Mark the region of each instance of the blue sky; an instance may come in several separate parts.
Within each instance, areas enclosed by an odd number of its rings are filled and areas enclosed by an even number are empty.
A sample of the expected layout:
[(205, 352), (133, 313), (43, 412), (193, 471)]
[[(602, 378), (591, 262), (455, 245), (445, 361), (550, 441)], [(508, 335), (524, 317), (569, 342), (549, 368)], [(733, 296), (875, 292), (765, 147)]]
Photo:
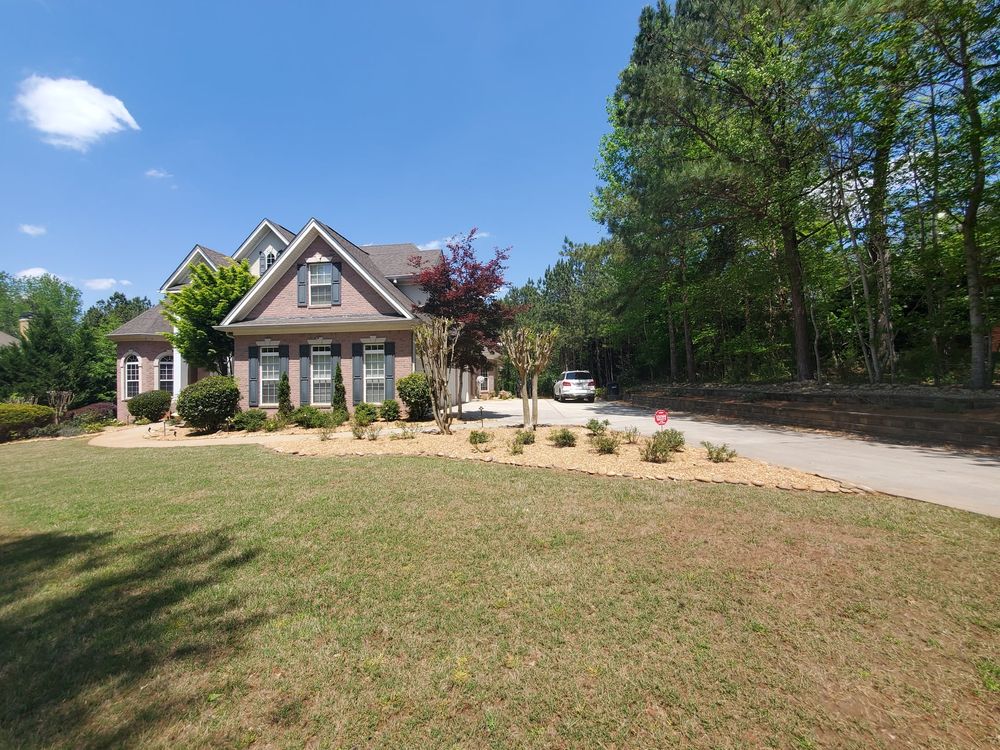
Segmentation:
[(479, 248), (512, 245), (509, 280), (516, 284), (537, 276), (556, 259), (563, 237), (591, 241), (603, 234), (589, 216), (599, 138), (607, 130), (605, 103), (629, 54), (642, 2), (514, 2), (338, 3), (1, 1), (5, 41), (0, 49), (0, 165), (0, 270), (46, 269), (82, 287), (87, 304), (116, 290), (155, 297), (158, 286), (195, 243), (231, 253), (264, 215), (296, 230), (315, 215), (360, 244), (413, 241), (424, 245), (475, 225), (490, 235)]

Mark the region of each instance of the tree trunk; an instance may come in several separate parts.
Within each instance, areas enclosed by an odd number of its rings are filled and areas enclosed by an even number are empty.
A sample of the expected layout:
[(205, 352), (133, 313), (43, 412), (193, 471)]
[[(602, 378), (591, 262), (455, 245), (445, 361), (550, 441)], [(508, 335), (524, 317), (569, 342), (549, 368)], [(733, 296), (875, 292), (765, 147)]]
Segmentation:
[(528, 390), (528, 374), (525, 372), (521, 374), (520, 392), (522, 400), (523, 414), (523, 429), (528, 430), (533, 430), (531, 422), (530, 404)]
[(668, 297), (667, 323), (668, 327), (669, 362), (670, 376), (671, 383), (676, 383), (678, 379), (677, 345), (672, 306), (672, 299)]
[(682, 315), (682, 321), (684, 340), (687, 375), (688, 381), (693, 383), (696, 379), (696, 364), (694, 355), (689, 313), (689, 305), (686, 281), (686, 251), (683, 247), (680, 263), (681, 277)]
[(806, 381), (813, 378), (807, 312), (804, 291), (803, 273), (796, 229), (792, 220), (784, 219), (781, 224), (781, 232), (786, 270), (788, 274), (792, 313), (796, 373), (798, 381)]
[(464, 367), (460, 366), (457, 369), (457, 391), (456, 395), (457, 405), (457, 417), (461, 420), (463, 413), (463, 407), (462, 390), (464, 379)]
[(536, 370), (532, 375), (532, 408), (531, 421), (533, 430), (537, 428), (538, 422), (538, 384), (539, 376)]

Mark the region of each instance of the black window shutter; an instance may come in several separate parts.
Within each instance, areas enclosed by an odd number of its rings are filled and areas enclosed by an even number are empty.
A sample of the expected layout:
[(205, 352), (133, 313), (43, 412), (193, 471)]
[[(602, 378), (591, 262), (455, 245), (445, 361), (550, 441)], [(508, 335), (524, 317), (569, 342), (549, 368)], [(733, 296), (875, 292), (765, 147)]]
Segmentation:
[(339, 305), (341, 302), (341, 286), (342, 264), (338, 262), (332, 264), (331, 299), (331, 305)]
[(310, 381), (311, 375), (310, 364), (311, 346), (308, 344), (300, 344), (299, 350), (300, 358), (300, 405), (306, 405), (310, 403)]
[(364, 401), (363, 376), (363, 354), (364, 348), (362, 343), (352, 343), (352, 381), (353, 385), (352, 396), (352, 402), (355, 406)]
[(304, 264), (300, 264), (297, 269), (297, 288), (298, 292), (297, 303), (299, 307), (306, 307), (308, 303), (308, 267)]
[(279, 374), (288, 374), (289, 349), (288, 345), (278, 345), (279, 363)]
[(259, 257), (259, 275), (263, 276), (266, 271), (266, 254), (262, 251)]
[(257, 407), (259, 404), (259, 346), (248, 346), (248, 387), (249, 391), (248, 398), (248, 403), (250, 407)]
[(384, 345), (385, 363), (385, 400), (395, 399), (394, 384), (395, 354), (395, 343), (387, 341)]

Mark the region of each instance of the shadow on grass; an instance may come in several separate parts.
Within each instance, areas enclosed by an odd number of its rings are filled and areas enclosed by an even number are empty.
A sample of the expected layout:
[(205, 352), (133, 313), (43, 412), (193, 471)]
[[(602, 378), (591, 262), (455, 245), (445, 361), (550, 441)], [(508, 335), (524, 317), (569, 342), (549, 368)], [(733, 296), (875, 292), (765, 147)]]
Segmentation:
[(5, 747), (71, 746), (76, 747), (117, 747), (136, 744), (138, 737), (179, 716), (195, 714), (205, 706), (204, 685), (190, 674), (206, 672), (214, 660), (234, 654), (247, 634), (262, 620), (262, 615), (251, 613), (222, 586), (238, 569), (253, 560), (257, 551), (237, 549), (229, 536), (217, 531), (165, 535), (122, 544), (109, 534), (39, 534), (0, 541), (0, 744)]

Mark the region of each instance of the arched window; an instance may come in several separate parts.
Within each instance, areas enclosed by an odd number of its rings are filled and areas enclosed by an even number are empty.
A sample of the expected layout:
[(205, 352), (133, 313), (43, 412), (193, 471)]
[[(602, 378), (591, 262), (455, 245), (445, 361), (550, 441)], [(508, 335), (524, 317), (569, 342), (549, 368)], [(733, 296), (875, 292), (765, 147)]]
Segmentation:
[(125, 391), (125, 399), (129, 399), (139, 394), (140, 386), (140, 362), (139, 357), (135, 354), (129, 354), (124, 361)]
[(269, 269), (274, 263), (276, 259), (276, 254), (274, 250), (268, 250), (265, 256), (265, 270)]
[(174, 361), (172, 353), (168, 353), (160, 356), (157, 360), (157, 389), (173, 393), (174, 385)]

